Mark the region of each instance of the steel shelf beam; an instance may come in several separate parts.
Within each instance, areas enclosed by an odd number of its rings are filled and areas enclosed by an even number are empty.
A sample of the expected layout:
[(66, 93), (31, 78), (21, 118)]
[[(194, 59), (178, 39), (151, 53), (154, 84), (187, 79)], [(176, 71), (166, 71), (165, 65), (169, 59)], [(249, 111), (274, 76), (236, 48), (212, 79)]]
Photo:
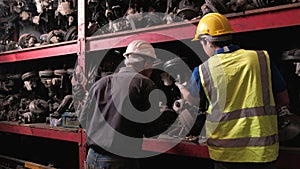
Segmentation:
[(239, 33), (251, 31), (264, 30), (269, 29), (286, 27), (295, 26), (300, 26), (300, 3), (296, 3), (294, 4), (290, 4), (265, 8), (257, 9), (246, 11), (242, 13), (238, 13), (226, 14), (235, 32)]
[(74, 128), (54, 127), (50, 127), (49, 124), (44, 123), (26, 124), (19, 124), (16, 122), (10, 122), (2, 121), (4, 122), (0, 122), (0, 132), (11, 133), (29, 136), (37, 137), (46, 138), (64, 141), (78, 143), (79, 153), (79, 165), (80, 169), (84, 169), (84, 162), (86, 154), (85, 140), (86, 138), (84, 130), (80, 128)]
[(67, 42), (63, 42), (58, 44), (48, 45), (23, 49), (19, 50), (8, 51), (6, 52), (0, 53), (0, 63), (3, 63), (21, 61), (28, 60), (45, 58), (50, 57), (58, 57), (64, 55), (73, 54), (77, 54), (78, 49), (76, 41), (69, 41)]
[[(89, 37), (84, 37), (84, 23), (83, 18), (79, 25), (80, 32), (79, 30), (80, 39), (76, 41), (63, 42), (56, 44), (37, 47), (0, 53), (0, 63), (11, 62), (34, 59), (72, 54), (79, 54), (80, 60), (84, 61), (85, 52), (115, 48), (126, 47), (132, 39), (143, 39), (153, 43), (167, 42), (172, 41), (179, 40), (192, 39), (198, 22), (200, 18), (194, 20), (162, 25), (154, 26), (148, 28), (144, 28), (108, 34)], [(258, 9), (249, 10), (244, 12), (225, 14), (229, 19), (234, 30), (238, 33), (261, 30), (294, 26), (300, 26), (300, 2), (290, 4)], [(81, 14), (86, 13), (83, 10)]]
[[(89, 37), (86, 38), (86, 52), (90, 51), (103, 50), (107, 49), (125, 47), (129, 44), (131, 40), (136, 39), (141, 39), (146, 40), (152, 43), (169, 42), (169, 41), (191, 39), (193, 38), (196, 28), (200, 18), (194, 20), (162, 25), (154, 26), (147, 28), (142, 28), (134, 30), (131, 30), (114, 33), (95, 36)], [(300, 3), (290, 4), (277, 6), (273, 7), (249, 10), (244, 12), (225, 14), (228, 17), (231, 24), (236, 33), (240, 33), (245, 32), (278, 28), (293, 26), (300, 26)]]
[[(206, 143), (197, 143), (182, 141), (174, 146), (174, 140), (168, 139), (153, 139), (147, 138), (143, 140), (143, 150), (169, 154), (193, 157), (206, 158), (210, 158), (209, 155), (208, 149)], [(276, 162), (277, 166), (280, 168), (297, 169), (299, 168), (300, 152), (300, 147), (292, 147), (280, 146), (279, 151), (279, 156)]]
[(154, 139), (146, 138), (143, 140), (143, 144), (142, 146), (143, 150), (157, 152), (169, 154), (179, 155), (186, 156), (204, 158), (209, 158), (209, 155), (207, 145), (203, 143), (200, 144), (196, 143), (181, 141), (181, 142), (177, 144), (176, 141), (174, 144), (174, 140), (168, 139)]

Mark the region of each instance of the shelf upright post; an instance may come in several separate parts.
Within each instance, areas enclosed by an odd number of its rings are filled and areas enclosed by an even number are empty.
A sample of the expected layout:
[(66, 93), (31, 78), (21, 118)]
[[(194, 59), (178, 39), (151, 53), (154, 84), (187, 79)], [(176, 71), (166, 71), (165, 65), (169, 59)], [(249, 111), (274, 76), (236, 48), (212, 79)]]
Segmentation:
[[(78, 66), (80, 66), (84, 74), (86, 74), (85, 68), (86, 68), (85, 64), (86, 44), (86, 31), (87, 27), (86, 23), (87, 17), (87, 11), (86, 9), (87, 5), (87, 1), (85, 0), (78, 0), (78, 36), (77, 43), (78, 49), (77, 53), (78, 57), (77, 56), (78, 62)], [(81, 140), (78, 146), (79, 146), (79, 165), (80, 169), (84, 169), (86, 156), (85, 135), (85, 133), (83, 129), (81, 128), (79, 128), (79, 132), (81, 136)]]
[(78, 52), (77, 50), (78, 58), (78, 65), (81, 66), (83, 71), (85, 72), (85, 53), (86, 47), (85, 49), (86, 33), (86, 14), (87, 10), (86, 9), (87, 5), (87, 1), (78, 0), (78, 41), (77, 39), (78, 47)]
[(85, 167), (86, 152), (86, 148), (85, 143), (86, 137), (84, 129), (80, 128), (79, 127), (79, 131), (78, 131), (81, 137), (80, 140), (80, 142), (78, 143), (79, 145), (78, 144), (79, 148), (79, 167), (80, 169), (84, 169)]

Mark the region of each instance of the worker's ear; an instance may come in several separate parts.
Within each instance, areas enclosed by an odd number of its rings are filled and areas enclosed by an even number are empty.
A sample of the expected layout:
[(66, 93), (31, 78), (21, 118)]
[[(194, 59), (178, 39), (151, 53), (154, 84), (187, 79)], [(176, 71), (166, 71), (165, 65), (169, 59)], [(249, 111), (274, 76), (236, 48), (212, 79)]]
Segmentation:
[(214, 44), (211, 42), (210, 41), (206, 40), (209, 47), (212, 48), (214, 47)]

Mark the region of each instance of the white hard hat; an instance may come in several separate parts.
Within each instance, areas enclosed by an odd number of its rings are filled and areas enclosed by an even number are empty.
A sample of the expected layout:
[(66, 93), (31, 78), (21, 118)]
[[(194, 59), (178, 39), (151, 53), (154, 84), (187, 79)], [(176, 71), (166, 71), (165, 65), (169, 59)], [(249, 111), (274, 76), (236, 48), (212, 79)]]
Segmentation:
[(123, 55), (124, 57), (130, 54), (138, 54), (142, 55), (147, 56), (155, 60), (159, 60), (156, 55), (155, 51), (153, 47), (149, 42), (142, 40), (134, 40), (128, 45), (126, 50), (124, 54)]

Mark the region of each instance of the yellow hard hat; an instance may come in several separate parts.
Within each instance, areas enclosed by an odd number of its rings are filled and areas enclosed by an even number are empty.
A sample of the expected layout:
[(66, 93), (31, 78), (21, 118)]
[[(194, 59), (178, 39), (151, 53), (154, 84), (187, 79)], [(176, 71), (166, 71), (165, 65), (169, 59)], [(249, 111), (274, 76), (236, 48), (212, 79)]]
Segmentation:
[(201, 35), (208, 35), (212, 37), (223, 35), (230, 34), (234, 32), (227, 18), (223, 15), (219, 13), (209, 13), (205, 15), (200, 19), (200, 20), (197, 27), (196, 33), (192, 41), (197, 41)]

